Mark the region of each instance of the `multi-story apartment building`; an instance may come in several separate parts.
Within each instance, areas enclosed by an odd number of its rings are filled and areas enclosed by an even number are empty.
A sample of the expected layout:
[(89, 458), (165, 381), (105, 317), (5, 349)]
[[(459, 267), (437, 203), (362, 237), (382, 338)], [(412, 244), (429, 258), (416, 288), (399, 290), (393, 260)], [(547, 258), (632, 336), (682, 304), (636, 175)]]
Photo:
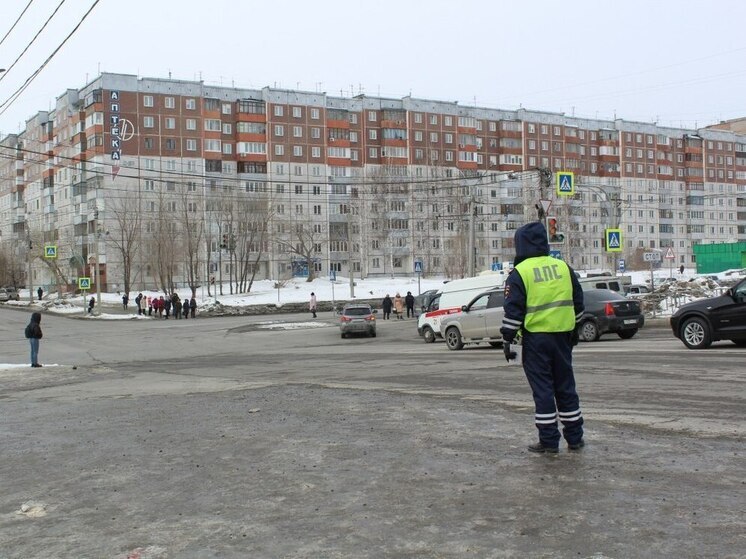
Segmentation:
[[(361, 95), (349, 98), (266, 87), (258, 90), (208, 86), (204, 83), (104, 73), (79, 90), (70, 89), (57, 98), (55, 108), (27, 120), (25, 131), (0, 139), (0, 238), (5, 250), (30, 266), (34, 285), (71, 282), (76, 276), (93, 275), (96, 261), (104, 288), (118, 290), (201, 284), (211, 276), (245, 285), (253, 278), (283, 279), (295, 274), (336, 272), (363, 276), (413, 274), (415, 260), (422, 262), (425, 274), (465, 275), (472, 243), (476, 270), (513, 260), (513, 230), (537, 216), (536, 206), (546, 199), (565, 233), (565, 243), (554, 246), (574, 268), (612, 268), (620, 256), (630, 265), (641, 264), (643, 251), (672, 249), (676, 265), (693, 263), (693, 244), (746, 240), (746, 136), (729, 130), (664, 128), (652, 123), (579, 119), (556, 113), (497, 110), (408, 97), (395, 99)], [(575, 172), (575, 195), (559, 196), (548, 179), (559, 171)], [(616, 255), (604, 251), (604, 228), (619, 227), (623, 232), (622, 252)], [(57, 258), (44, 258), (44, 246), (57, 246)]]

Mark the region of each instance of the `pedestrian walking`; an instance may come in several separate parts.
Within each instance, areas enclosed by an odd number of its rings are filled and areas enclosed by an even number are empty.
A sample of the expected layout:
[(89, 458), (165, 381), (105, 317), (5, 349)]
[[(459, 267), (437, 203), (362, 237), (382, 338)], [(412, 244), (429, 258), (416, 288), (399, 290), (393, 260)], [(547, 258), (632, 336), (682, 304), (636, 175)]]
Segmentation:
[(95, 298), (93, 297), (91, 297), (88, 303), (88, 314), (92, 314), (93, 313), (93, 309), (95, 305)]
[(190, 300), (190, 310), (191, 318), (195, 318), (195, 316), (197, 305), (196, 300), (193, 296)]
[(394, 299), (394, 311), (396, 315), (398, 320), (403, 320), (404, 302), (402, 298), (398, 292), (397, 292)]
[(583, 433), (583, 421), (572, 366), (572, 347), (578, 343), (577, 322), (584, 312), (583, 293), (574, 271), (564, 261), (550, 257), (546, 228), (541, 222), (533, 222), (518, 228), (514, 237), (516, 252), (513, 271), (508, 276), (505, 287), (504, 316), (501, 329), (504, 341), (504, 353), (508, 361), (516, 359), (516, 352), (511, 347), (520, 334), (522, 342), (523, 369), (532, 390), (535, 406), (535, 423), (539, 433), (539, 442), (528, 447), (529, 451), (539, 453), (557, 453), (560, 439), (557, 418), (563, 423), (563, 434), (570, 450), (578, 450), (584, 446)]
[(415, 298), (409, 290), (405, 298), (406, 310), (407, 314), (407, 318), (414, 317), (414, 310)]
[(167, 297), (164, 301), (164, 305), (165, 317), (167, 319), (169, 319), (172, 303), (171, 299)]
[(310, 297), (309, 308), (313, 318), (317, 318), (316, 312), (317, 304), (317, 300), (314, 292), (312, 292)]
[(142, 293), (138, 293), (138, 294), (135, 299), (135, 300), (137, 307), (138, 315), (142, 315)]
[(387, 294), (384, 298), (382, 302), (383, 318), (385, 320), (389, 320), (392, 308), (392, 301), (391, 297)]
[(41, 301), (42, 299), (43, 294), (43, 290), (41, 286), (37, 289), (38, 300)]
[(190, 307), (190, 303), (189, 299), (185, 297), (184, 301), (183, 302), (183, 315), (184, 319), (188, 319), (189, 317)]
[(128, 305), (129, 299), (128, 295), (125, 293), (122, 297), (123, 309), (126, 310), (128, 309)]
[(174, 319), (181, 319), (182, 305), (181, 301), (178, 294), (174, 293), (172, 297), (173, 303), (173, 311)]
[(35, 312), (31, 315), (30, 323), (25, 327), (25, 337), (30, 341), (30, 353), (31, 367), (39, 367), (43, 366), (38, 362), (38, 356), (41, 338), (43, 337), (42, 331), (40, 325), (41, 313)]
[(149, 296), (147, 296), (147, 302), (148, 312), (148, 316), (152, 316), (153, 306), (153, 298)]

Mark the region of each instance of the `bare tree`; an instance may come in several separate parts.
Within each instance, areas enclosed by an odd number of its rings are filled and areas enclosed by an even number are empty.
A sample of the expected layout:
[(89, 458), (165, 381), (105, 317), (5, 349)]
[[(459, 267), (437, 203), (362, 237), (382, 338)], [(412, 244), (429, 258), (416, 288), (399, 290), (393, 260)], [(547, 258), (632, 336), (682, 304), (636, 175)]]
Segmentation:
[[(299, 213), (292, 217), (282, 220), (286, 234), (285, 238), (280, 237), (276, 240), (281, 252), (293, 254), (305, 262), (308, 270), (308, 283), (315, 278), (314, 256), (321, 253), (321, 246), (324, 239), (324, 229), (323, 225), (313, 220), (308, 213)], [(340, 232), (340, 235), (347, 235)]]
[(239, 200), (237, 206), (240, 218), (237, 224), (237, 232), (233, 249), (236, 265), (236, 290), (241, 293), (250, 292), (263, 256), (267, 251), (268, 228), (273, 214), (270, 200), (266, 197), (246, 199)]
[(191, 291), (192, 297), (196, 297), (196, 291), (199, 286), (200, 271), (201, 267), (200, 250), (205, 232), (205, 225), (201, 200), (192, 195), (193, 189), (193, 183), (187, 183), (181, 186), (178, 217), (180, 222), (178, 229), (181, 233), (181, 249), (177, 260), (183, 262), (185, 269), (185, 276), (187, 284)]
[(181, 244), (179, 240), (179, 231), (177, 224), (179, 214), (176, 200), (159, 191), (153, 200), (155, 208), (148, 220), (147, 227), (147, 240), (144, 244), (146, 252), (146, 260), (152, 267), (158, 287), (166, 294), (170, 294), (174, 285), (174, 278), (177, 259), (182, 257), (179, 251)]
[(110, 200), (107, 208), (112, 219), (114, 226), (108, 237), (108, 241), (117, 251), (122, 263), (122, 278), (125, 294), (129, 295), (131, 288), (133, 269), (140, 246), (141, 213), (135, 209), (134, 212), (131, 206), (132, 201), (119, 197)]

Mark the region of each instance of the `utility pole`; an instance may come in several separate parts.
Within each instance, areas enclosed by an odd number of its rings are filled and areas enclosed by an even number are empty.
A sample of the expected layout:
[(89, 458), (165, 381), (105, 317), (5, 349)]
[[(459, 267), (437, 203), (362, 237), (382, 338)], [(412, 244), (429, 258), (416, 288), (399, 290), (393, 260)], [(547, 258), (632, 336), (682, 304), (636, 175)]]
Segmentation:
[(27, 271), (28, 278), (27, 282), (29, 291), (29, 300), (32, 304), (34, 300), (32, 270), (32, 243), (30, 231), (30, 227), (28, 223), (28, 216), (26, 216), (27, 249), (27, 259), (28, 273)]
[(94, 247), (95, 269), (95, 280), (97, 304), (98, 312), (101, 313), (101, 295), (100, 278), (99, 247), (99, 213), (97, 208), (94, 211), (95, 226), (94, 231)]
[(475, 277), (475, 259), (476, 231), (475, 227), (476, 205), (474, 195), (472, 194), (469, 200), (469, 222), (468, 257), (468, 277)]

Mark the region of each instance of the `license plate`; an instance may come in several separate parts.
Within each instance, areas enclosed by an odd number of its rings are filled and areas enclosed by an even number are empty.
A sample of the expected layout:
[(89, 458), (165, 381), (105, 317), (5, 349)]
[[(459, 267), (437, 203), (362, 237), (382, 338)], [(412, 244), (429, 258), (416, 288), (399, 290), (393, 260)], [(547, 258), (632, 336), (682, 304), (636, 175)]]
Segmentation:
[(624, 319), (624, 324), (636, 324), (637, 322), (637, 320), (635, 319), (626, 319), (625, 321)]

